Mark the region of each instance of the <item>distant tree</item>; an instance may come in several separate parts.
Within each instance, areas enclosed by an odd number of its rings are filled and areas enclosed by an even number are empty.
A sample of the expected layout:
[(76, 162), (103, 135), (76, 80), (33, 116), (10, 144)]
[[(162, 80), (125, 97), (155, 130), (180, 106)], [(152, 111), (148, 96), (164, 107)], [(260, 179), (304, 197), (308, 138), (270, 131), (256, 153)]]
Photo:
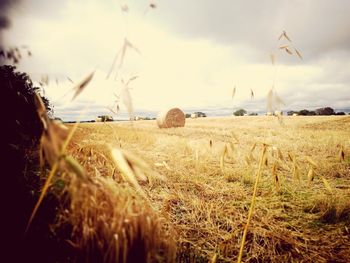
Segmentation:
[(346, 115), (345, 112), (337, 112), (336, 115)]
[(298, 112), (298, 115), (305, 116), (309, 115), (309, 111), (305, 109), (301, 110)]
[(291, 114), (292, 115), (295, 113), (299, 114), (297, 115), (306, 116), (312, 116), (316, 115), (316, 112), (315, 111), (311, 111), (304, 109), (298, 112), (293, 112), (295, 111), (288, 112), (288, 116), (290, 112)]
[(191, 114), (187, 114), (189, 113), (185, 114), (185, 118), (190, 118), (191, 116)]
[(309, 114), (311, 116), (315, 116), (316, 114), (316, 112), (314, 111), (310, 111)]
[(201, 112), (194, 112), (194, 114), (195, 114), (199, 117), (207, 117), (205, 113)]
[(253, 112), (248, 114), (250, 115), (248, 116), (257, 116), (258, 114)]
[(233, 113), (235, 116), (244, 116), (245, 113), (246, 115), (247, 111), (244, 109), (240, 109), (236, 111)]
[(330, 107), (324, 107), (326, 108), (322, 108), (316, 109), (316, 115), (335, 115), (335, 113), (334, 109), (333, 109)]

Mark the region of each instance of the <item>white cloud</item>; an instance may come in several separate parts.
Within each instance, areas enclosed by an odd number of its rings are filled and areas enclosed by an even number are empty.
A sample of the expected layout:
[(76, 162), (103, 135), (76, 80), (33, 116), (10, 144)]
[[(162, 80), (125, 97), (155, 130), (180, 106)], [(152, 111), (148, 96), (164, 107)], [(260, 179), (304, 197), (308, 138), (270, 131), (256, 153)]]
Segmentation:
[[(87, 104), (89, 117), (94, 115), (94, 109), (99, 113), (114, 103), (114, 93), (118, 92), (118, 81), (114, 81), (115, 71), (108, 80), (105, 80), (115, 55), (122, 46), (125, 37), (141, 51), (141, 55), (131, 49), (127, 50), (123, 66), (118, 75), (127, 78), (134, 75), (140, 76), (130, 86), (135, 108), (139, 109), (158, 110), (167, 106), (190, 107), (203, 107), (211, 106), (232, 107), (232, 104), (263, 110), (265, 106), (264, 99), (273, 82), (275, 68), (270, 64), (269, 51), (266, 47), (267, 40), (260, 34), (253, 32), (245, 32), (244, 25), (245, 18), (244, 13), (231, 21), (240, 21), (241, 25), (229, 24), (214, 32), (214, 28), (202, 29), (193, 37), (174, 33), (164, 23), (171, 20), (164, 18), (168, 2), (164, 2), (165, 9), (162, 10), (162, 1), (157, 9), (144, 14), (147, 1), (140, 3), (131, 2), (128, 15), (122, 15), (117, 1), (66, 1), (60, 11), (60, 15), (51, 19), (46, 16), (42, 17), (35, 13), (24, 14), (14, 20), (14, 27), (6, 34), (7, 42), (11, 43), (28, 44), (33, 52), (33, 58), (23, 59), (20, 69), (30, 73), (34, 79), (39, 79), (42, 74), (48, 74), (52, 79), (59, 78), (59, 86), (52, 81), (46, 92), (49, 97), (55, 104), (56, 113), (77, 116), (76, 110)], [(344, 99), (344, 92), (349, 83), (347, 61), (326, 56), (316, 61), (301, 61), (284, 54), (279, 57), (275, 88), (286, 101), (288, 107), (330, 106), (345, 107), (349, 105), (349, 99)], [(78, 81), (92, 70), (98, 70), (91, 83), (76, 101), (70, 102), (71, 94), (61, 99), (72, 87), (66, 76)], [(178, 20), (195, 21), (197, 16), (203, 20), (203, 12), (187, 11), (189, 18), (177, 14)], [(220, 19), (220, 11), (215, 10), (216, 17), (210, 17), (204, 26), (214, 19), (216, 26)], [(230, 95), (235, 84), (237, 92), (233, 102)], [(334, 96), (328, 96), (323, 92), (328, 89), (334, 89)], [(248, 34), (250, 43), (255, 40), (255, 45), (249, 45), (243, 40)], [(255, 100), (250, 100), (250, 88), (255, 92)], [(247, 20), (247, 30), (253, 29), (252, 22)], [(268, 16), (265, 14), (260, 16), (264, 25)], [(190, 33), (195, 29), (194, 24), (188, 24)], [(273, 10), (278, 13), (286, 9), (279, 7)], [(323, 95), (316, 100), (312, 98), (318, 93)], [(259, 40), (265, 44), (259, 50)], [(226, 1), (223, 6), (226, 8), (231, 5)], [(220, 32), (230, 36), (219, 36)], [(228, 20), (227, 9), (224, 13)], [(238, 40), (233, 42), (226, 39)], [(253, 17), (250, 12), (248, 18)], [(215, 7), (220, 9), (220, 4)], [(240, 37), (239, 32), (244, 32)]]

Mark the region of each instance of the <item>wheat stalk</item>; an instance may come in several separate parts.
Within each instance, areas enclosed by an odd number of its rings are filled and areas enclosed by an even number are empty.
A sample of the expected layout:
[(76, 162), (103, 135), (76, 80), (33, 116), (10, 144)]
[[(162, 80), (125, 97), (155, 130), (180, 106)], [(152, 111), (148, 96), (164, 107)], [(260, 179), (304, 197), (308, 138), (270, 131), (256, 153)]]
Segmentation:
[(251, 203), (249, 210), (248, 215), (247, 221), (244, 229), (242, 239), (239, 253), (237, 263), (241, 263), (242, 259), (244, 246), (246, 238), (246, 237), (250, 223), (254, 208), (255, 204), (257, 189), (259, 180), (261, 176), (263, 163), (266, 153), (267, 146), (264, 143), (263, 147), (260, 160), (259, 167), (257, 173), (255, 182), (254, 187)]
[(325, 177), (321, 176), (322, 181), (325, 187), (330, 194), (333, 194), (333, 190), (328, 181)]
[(225, 143), (225, 147), (224, 145), (222, 152), (220, 156), (220, 168), (223, 174), (224, 174), (225, 170), (224, 172), (224, 166), (225, 158), (228, 152), (227, 146)]
[(25, 233), (26, 232), (27, 232), (37, 212), (37, 211), (41, 204), (44, 198), (51, 183), (53, 177), (56, 173), (59, 167), (59, 163), (61, 162), (63, 156), (64, 159), (66, 149), (74, 134), (79, 124), (79, 122), (77, 122), (73, 127), (70, 132), (68, 136), (61, 149), (60, 154), (54, 163), (48, 176), (45, 182), (37, 203), (35, 205), (27, 224)]
[(345, 161), (345, 157), (344, 146), (342, 145), (340, 145), (339, 156), (338, 157), (340, 162), (341, 162)]
[(272, 176), (276, 189), (277, 192), (281, 191), (280, 190), (280, 182), (279, 177), (277, 173), (277, 171), (278, 165), (276, 161), (273, 165), (272, 170), (271, 172)]
[(310, 186), (312, 181), (314, 180), (314, 173), (315, 175), (314, 170), (314, 168), (311, 166), (308, 172), (308, 176), (307, 174), (308, 180), (308, 186)]

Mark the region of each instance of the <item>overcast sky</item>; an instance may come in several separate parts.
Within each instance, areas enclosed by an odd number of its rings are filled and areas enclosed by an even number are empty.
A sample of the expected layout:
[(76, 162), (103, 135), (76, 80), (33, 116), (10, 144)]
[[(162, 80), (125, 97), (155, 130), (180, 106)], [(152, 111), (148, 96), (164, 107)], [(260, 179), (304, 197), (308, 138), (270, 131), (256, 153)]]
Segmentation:
[[(241, 0), (223, 0), (219, 1), (205, 0), (156, 0), (152, 2), (141, 0), (120, 1), (116, 0), (68, 0), (54, 1), (34, 0), (20, 2), (8, 10), (11, 18), (11, 26), (3, 31), (2, 40), (8, 45), (28, 45), (34, 56), (22, 58), (19, 69), (27, 72), (38, 82), (43, 74), (48, 74), (51, 81), (45, 92), (55, 106), (56, 115), (68, 119), (75, 119), (84, 108), (84, 118), (91, 118), (97, 114), (110, 113), (107, 107), (111, 107), (121, 87), (120, 80), (136, 75), (140, 76), (129, 85), (135, 109), (157, 110), (173, 106), (182, 108), (207, 107), (243, 107), (253, 112), (266, 109), (266, 96), (275, 78), (275, 89), (285, 102), (284, 109), (314, 109), (318, 107), (350, 108), (350, 0), (267, 0), (263, 1)], [(70, 102), (73, 93), (69, 93), (73, 85), (67, 80), (67, 76), (76, 82), (95, 69), (96, 73), (89, 87), (74, 101)], [(110, 78), (106, 80), (114, 58), (123, 45), (125, 37), (141, 54), (128, 47), (121, 68), (116, 64)], [(277, 47), (286, 44), (300, 51), (303, 60)], [(277, 41), (284, 29), (293, 42), (289, 42), (284, 38)], [(275, 66), (271, 64), (270, 53), (275, 53)], [(236, 85), (236, 95), (232, 101), (232, 90)], [(250, 97), (251, 88), (254, 92), (254, 99)], [(149, 8), (150, 3), (155, 4), (156, 8)], [(122, 104), (122, 112), (127, 112)]]

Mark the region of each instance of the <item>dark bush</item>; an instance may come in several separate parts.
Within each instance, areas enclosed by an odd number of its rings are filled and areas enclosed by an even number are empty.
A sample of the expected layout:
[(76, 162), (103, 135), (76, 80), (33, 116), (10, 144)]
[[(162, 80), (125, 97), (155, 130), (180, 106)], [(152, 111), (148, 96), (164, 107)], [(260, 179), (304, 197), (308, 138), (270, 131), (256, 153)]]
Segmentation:
[(236, 111), (233, 113), (235, 116), (244, 116), (245, 113), (246, 115), (247, 111), (243, 109), (240, 109)]
[(304, 109), (298, 112), (295, 112), (299, 115), (304, 116), (312, 116), (316, 115), (316, 112), (315, 111), (311, 111)]
[(337, 112), (336, 115), (346, 115), (345, 112)]
[[(3, 108), (3, 123), (6, 128), (5, 130), (6, 140), (9, 144), (21, 147), (33, 145), (37, 143), (42, 131), (42, 126), (36, 111), (36, 108), (34, 102), (34, 94), (40, 89), (34, 86), (28, 75), (24, 73), (15, 72), (15, 67), (6, 65), (0, 67), (0, 80), (3, 100), (1, 104)], [(44, 103), (48, 111), (52, 116), (52, 110), (47, 99), (42, 97)]]
[[(20, 262), (24, 260), (30, 262), (57, 262), (59, 254), (65, 255), (58, 248), (57, 241), (54, 237), (49, 225), (55, 221), (56, 208), (58, 204), (56, 199), (49, 195), (45, 199), (29, 231), (25, 233), (26, 225), (35, 203), (38, 199), (43, 181), (39, 174), (38, 155), (39, 141), (43, 128), (35, 108), (34, 96), (38, 89), (34, 86), (28, 75), (24, 73), (16, 72), (13, 66), (4, 65), (0, 67), (0, 83), (2, 98), (2, 140), (5, 146), (1, 148), (2, 172), (3, 197), (4, 204), (2, 208), (3, 212), (2, 221), (3, 230), (1, 235), (3, 248), (0, 258), (2, 262)], [(48, 111), (51, 111), (48, 100), (43, 97), (44, 103)], [(11, 260), (3, 260), (9, 256)]]
[(324, 107), (326, 108), (322, 108), (316, 109), (316, 115), (335, 115), (335, 113), (334, 109), (333, 109), (330, 107)]

